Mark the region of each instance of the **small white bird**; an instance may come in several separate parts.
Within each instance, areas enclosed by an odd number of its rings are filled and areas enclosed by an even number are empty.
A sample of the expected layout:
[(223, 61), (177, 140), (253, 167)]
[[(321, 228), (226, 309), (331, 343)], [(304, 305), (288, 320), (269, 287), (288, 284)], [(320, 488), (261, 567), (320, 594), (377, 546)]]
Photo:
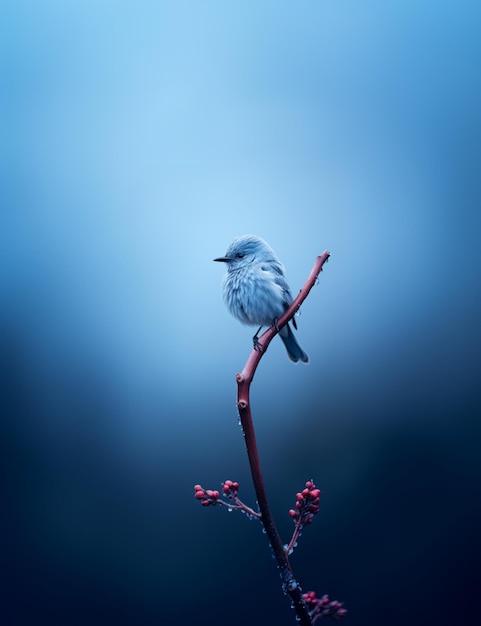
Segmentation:
[[(278, 320), (291, 304), (293, 299), (284, 275), (284, 268), (269, 245), (262, 239), (253, 235), (246, 235), (237, 238), (230, 244), (224, 256), (214, 259), (214, 261), (227, 263), (227, 270), (222, 283), (224, 300), (231, 314), (244, 324), (260, 326), (253, 340), (256, 347), (258, 334), (263, 326), (276, 325)], [(309, 359), (297, 342), (290, 325), (286, 324), (279, 332), (290, 359), (295, 362), (302, 361), (307, 363)], [(293, 317), (292, 324), (297, 330), (297, 325)]]

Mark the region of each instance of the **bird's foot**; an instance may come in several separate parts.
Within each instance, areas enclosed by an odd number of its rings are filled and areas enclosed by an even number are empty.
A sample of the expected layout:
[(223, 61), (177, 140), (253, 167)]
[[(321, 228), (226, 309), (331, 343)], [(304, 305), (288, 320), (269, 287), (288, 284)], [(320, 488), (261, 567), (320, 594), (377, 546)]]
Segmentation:
[(254, 350), (255, 350), (262, 353), (264, 350), (264, 349), (257, 336), (256, 334), (253, 338), (253, 344)]

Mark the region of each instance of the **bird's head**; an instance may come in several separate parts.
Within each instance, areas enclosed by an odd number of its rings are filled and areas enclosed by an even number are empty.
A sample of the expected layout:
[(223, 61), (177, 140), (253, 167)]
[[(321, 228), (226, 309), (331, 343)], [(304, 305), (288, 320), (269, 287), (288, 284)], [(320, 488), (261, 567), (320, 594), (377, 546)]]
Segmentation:
[(255, 260), (261, 261), (276, 260), (276, 256), (268, 244), (262, 239), (254, 235), (245, 235), (235, 238), (228, 247), (225, 256), (214, 259), (214, 261), (227, 263), (229, 271), (235, 269)]

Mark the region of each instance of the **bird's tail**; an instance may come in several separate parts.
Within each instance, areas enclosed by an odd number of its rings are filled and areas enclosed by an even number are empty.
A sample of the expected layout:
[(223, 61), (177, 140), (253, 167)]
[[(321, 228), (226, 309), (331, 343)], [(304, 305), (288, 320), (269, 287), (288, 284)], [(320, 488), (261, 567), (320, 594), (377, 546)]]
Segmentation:
[(280, 336), (286, 348), (289, 357), (293, 362), (297, 362), (300, 360), (305, 363), (308, 363), (309, 359), (308, 355), (304, 352), (298, 343), (289, 324), (286, 324), (279, 332), (279, 336)]

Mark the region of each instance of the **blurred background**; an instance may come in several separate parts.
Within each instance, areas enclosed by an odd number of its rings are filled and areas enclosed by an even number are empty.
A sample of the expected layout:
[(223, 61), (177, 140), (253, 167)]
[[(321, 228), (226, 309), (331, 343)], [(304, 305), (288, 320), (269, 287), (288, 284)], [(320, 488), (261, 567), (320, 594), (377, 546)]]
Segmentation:
[(240, 496), (253, 506), (255, 499), (237, 415), (235, 378), (249, 356), (253, 331), (230, 317), (222, 301), (220, 285), (224, 268), (212, 262), (236, 235), (254, 233), (266, 238), (284, 263), (293, 294), (304, 284), (317, 254), (328, 248), (332, 256), (300, 312), (298, 340), (310, 356), (310, 365), (292, 365), (276, 338), (263, 359), (252, 388), (253, 411), (268, 492), (281, 535), (288, 542), (293, 525), (287, 513), (304, 482), (312, 477), (322, 491), (320, 513), (304, 534), (291, 562), (303, 588), (346, 602), (349, 625), (475, 624), (480, 616), (479, 328), (480, 322), (481, 5), (477, 2), (238, 1), (6, 1), (0, 10), (1, 188), (1, 260), (2, 454), (2, 623), (9, 626), (152, 625), (295, 624), (260, 525), (238, 514), (200, 505), (192, 496), (195, 482), (214, 489), (227, 478), (241, 482)]

